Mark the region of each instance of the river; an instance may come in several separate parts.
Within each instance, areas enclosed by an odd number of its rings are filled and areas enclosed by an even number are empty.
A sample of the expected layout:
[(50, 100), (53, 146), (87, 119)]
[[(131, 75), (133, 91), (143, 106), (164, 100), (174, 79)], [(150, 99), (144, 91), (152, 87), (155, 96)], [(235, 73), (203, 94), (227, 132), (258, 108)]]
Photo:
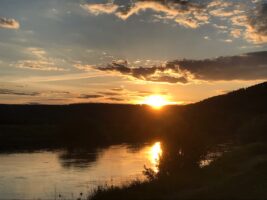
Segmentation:
[(112, 185), (121, 186), (137, 179), (144, 181), (145, 179), (143, 172), (145, 166), (157, 171), (157, 164), (161, 151), (160, 142), (152, 144), (138, 145), (130, 145), (124, 144), (111, 146), (104, 148), (89, 150), (80, 149), (70, 150), (52, 150), (27, 152), (13, 153), (0, 153), (0, 199), (59, 199), (59, 195), (63, 199), (75, 199), (82, 194), (84, 198), (92, 192), (98, 185)]

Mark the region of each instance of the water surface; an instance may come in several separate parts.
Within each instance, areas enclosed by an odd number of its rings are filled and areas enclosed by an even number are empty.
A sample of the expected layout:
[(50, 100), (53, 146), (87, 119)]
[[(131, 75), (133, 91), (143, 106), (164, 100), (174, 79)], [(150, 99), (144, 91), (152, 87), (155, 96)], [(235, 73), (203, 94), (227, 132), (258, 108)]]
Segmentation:
[(77, 150), (67, 151), (63, 150), (55, 151), (48, 151), (21, 153), (0, 154), (0, 199), (53, 199), (60, 194), (65, 198), (77, 198), (81, 192), (85, 195), (89, 193), (99, 185), (107, 184), (118, 185), (126, 184), (136, 179), (145, 180), (143, 173), (144, 165), (156, 171), (158, 158), (161, 153), (160, 143), (156, 143), (151, 145), (134, 146), (125, 144), (121, 145), (112, 146), (103, 149), (85, 150)]

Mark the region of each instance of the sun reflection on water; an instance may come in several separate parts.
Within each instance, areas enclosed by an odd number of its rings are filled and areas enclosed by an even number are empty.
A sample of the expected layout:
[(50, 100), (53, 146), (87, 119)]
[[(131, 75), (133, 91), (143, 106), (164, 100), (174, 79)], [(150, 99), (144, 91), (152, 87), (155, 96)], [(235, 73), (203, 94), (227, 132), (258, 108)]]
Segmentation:
[(162, 157), (162, 152), (161, 143), (159, 142), (155, 142), (157, 143), (154, 143), (152, 147), (150, 149), (149, 154), (149, 158), (153, 166), (152, 170), (153, 169), (156, 172), (158, 172), (158, 166), (161, 155)]

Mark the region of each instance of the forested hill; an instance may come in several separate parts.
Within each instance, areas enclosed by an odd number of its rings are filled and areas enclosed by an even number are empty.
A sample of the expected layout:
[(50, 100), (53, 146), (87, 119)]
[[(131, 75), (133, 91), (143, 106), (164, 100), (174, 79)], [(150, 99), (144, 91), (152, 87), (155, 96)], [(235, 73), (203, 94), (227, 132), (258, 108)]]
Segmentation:
[(230, 111), (236, 110), (240, 110), (241, 112), (245, 111), (246, 112), (250, 111), (251, 112), (266, 112), (267, 110), (267, 82), (263, 82), (265, 83), (258, 84), (247, 88), (244, 88), (221, 95), (212, 97), (204, 100), (197, 103), (192, 106), (194, 108), (195, 106), (200, 107), (202, 107), (206, 109), (225, 109), (225, 111), (232, 112)]
[[(16, 144), (16, 143), (28, 145), (41, 143), (45, 147), (47, 143), (56, 145), (60, 142), (62, 144), (66, 142), (77, 143), (108, 143), (128, 142), (137, 141), (145, 141), (156, 138), (162, 138), (175, 137), (175, 141), (186, 135), (188, 139), (212, 138), (214, 136), (231, 136), (242, 135), (242, 138), (247, 140), (256, 139), (263, 139), (267, 138), (266, 134), (267, 114), (267, 82), (247, 88), (234, 91), (220, 96), (212, 97), (197, 103), (184, 106), (167, 106), (160, 111), (156, 111), (147, 106), (135, 105), (99, 104), (48, 105), (0, 105), (0, 139), (5, 145)], [(35, 142), (36, 138), (39, 142)]]
[(241, 89), (222, 95), (209, 98), (197, 103), (186, 106), (183, 110), (183, 116), (186, 120), (191, 122), (187, 132), (194, 135), (193, 138), (200, 134), (200, 137), (205, 137), (226, 136), (229, 138), (235, 139), (250, 140), (248, 141), (267, 139), (267, 82), (266, 82), (250, 87)]

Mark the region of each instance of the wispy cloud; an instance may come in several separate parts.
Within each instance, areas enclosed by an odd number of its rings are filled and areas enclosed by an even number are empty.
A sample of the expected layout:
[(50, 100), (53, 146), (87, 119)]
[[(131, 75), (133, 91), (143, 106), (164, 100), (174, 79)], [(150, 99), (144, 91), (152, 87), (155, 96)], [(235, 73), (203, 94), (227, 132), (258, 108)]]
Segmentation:
[(62, 67), (58, 66), (57, 66), (56, 62), (58, 61), (57, 59), (48, 57), (46, 51), (40, 48), (29, 47), (31, 48), (27, 48), (26, 51), (27, 52), (32, 55), (35, 59), (27, 60), (21, 60), (12, 65), (18, 68), (25, 69), (37, 70), (44, 71), (66, 71), (66, 69)]
[(77, 63), (73, 65), (75, 66), (74, 67), (79, 70), (86, 71), (92, 71), (93, 68), (94, 70), (95, 65), (91, 65), (85, 64)]
[(119, 101), (117, 102), (125, 101), (125, 99), (121, 98), (113, 97), (109, 97), (105, 99), (113, 101), (116, 101), (114, 102)]
[(116, 92), (97, 92), (100, 94), (107, 96), (117, 96), (121, 94), (117, 92)]
[[(104, 76), (103, 72), (94, 72), (96, 73), (89, 72), (86, 72), (82, 73), (70, 73), (57, 75), (41, 76), (33, 76), (22, 78), (17, 78), (14, 80), (12, 80), (12, 82), (19, 83), (26, 83), (24, 82), (31, 83), (35, 83), (48, 82), (67, 81), (71, 81), (76, 80), (93, 78), (102, 77)], [(6, 81), (11, 79), (12, 77), (9, 76), (5, 78)], [(105, 74), (105, 76), (110, 76), (107, 74)]]
[(0, 88), (0, 95), (11, 95), (26, 96), (37, 96), (41, 94), (42, 93), (36, 92), (32, 92), (18, 91), (4, 88)]
[(18, 68), (27, 69), (37, 70), (46, 71), (65, 71), (65, 69), (60, 67), (55, 66), (54, 62), (53, 62), (46, 60), (21, 60), (23, 61), (19, 61), (14, 65)]
[(81, 7), (87, 10), (91, 13), (95, 15), (104, 14), (102, 13), (110, 14), (115, 13), (119, 7), (119, 6), (112, 3), (103, 4), (99, 3), (100, 4), (85, 4), (81, 5)]
[(124, 88), (120, 87), (116, 88), (112, 88), (111, 91), (121, 92), (125, 90)]

